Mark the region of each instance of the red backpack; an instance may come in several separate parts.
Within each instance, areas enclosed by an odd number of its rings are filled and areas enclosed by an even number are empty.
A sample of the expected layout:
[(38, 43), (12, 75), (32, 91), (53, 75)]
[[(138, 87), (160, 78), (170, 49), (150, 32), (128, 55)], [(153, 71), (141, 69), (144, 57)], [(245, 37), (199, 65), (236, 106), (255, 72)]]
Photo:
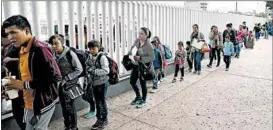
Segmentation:
[[(113, 59), (102, 53), (102, 54), (99, 55), (97, 59), (98, 60), (96, 61), (100, 61), (100, 59), (102, 55), (105, 55), (108, 60), (109, 64), (109, 69), (110, 71), (108, 75), (109, 77), (109, 83), (112, 85), (117, 84), (119, 81), (119, 69), (117, 64)], [(101, 66), (100, 62), (99, 62), (98, 62), (99, 66), (100, 68)]]

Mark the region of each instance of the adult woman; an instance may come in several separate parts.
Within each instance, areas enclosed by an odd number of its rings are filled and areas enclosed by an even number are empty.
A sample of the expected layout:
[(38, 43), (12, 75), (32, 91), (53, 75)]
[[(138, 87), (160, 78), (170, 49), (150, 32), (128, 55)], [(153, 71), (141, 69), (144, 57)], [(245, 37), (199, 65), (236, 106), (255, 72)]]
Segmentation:
[[(154, 60), (155, 56), (154, 57), (153, 47), (149, 40), (150, 36), (151, 38), (151, 33), (148, 28), (142, 27), (139, 32), (139, 37), (134, 43), (132, 47), (129, 52), (129, 55), (132, 55), (132, 50), (137, 47), (137, 51), (135, 57), (134, 55), (134, 60), (135, 60), (131, 75), (130, 79), (130, 83), (135, 92), (136, 96), (136, 97), (131, 103), (131, 105), (137, 105), (137, 108), (141, 108), (142, 107), (146, 104), (147, 92), (147, 87), (146, 82), (142, 75), (141, 74), (142, 70), (140, 69), (141, 65), (146, 64), (152, 64), (153, 60)], [(142, 98), (140, 95), (139, 89), (137, 85), (136, 85), (138, 78), (140, 81), (140, 82), (142, 90)], [(150, 66), (153, 67), (153, 65)]]
[[(194, 73), (198, 73), (199, 76), (201, 73), (201, 65), (202, 55), (201, 50), (194, 47), (193, 46), (192, 53), (193, 51), (194, 66), (195, 70)], [(193, 27), (193, 32), (190, 37), (191, 41), (191, 45), (192, 44), (194, 40), (198, 41), (198, 42), (204, 39), (204, 35), (200, 32), (199, 33), (199, 28), (197, 24), (195, 24), (191, 27)]]

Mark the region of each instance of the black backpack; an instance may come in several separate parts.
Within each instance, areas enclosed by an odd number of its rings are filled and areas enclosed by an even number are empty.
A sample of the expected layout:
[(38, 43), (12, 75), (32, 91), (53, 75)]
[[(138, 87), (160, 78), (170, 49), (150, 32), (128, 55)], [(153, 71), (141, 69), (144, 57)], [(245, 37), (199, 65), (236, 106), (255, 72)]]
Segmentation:
[[(86, 71), (86, 63), (85, 63), (87, 59), (88, 55), (88, 52), (86, 51), (81, 50), (73, 48), (74, 47), (69, 47), (70, 51), (73, 51), (77, 56), (82, 66), (83, 70), (81, 74), (80, 73), (79, 77), (83, 77), (87, 74)], [(69, 52), (68, 50), (67, 56), (66, 54), (68, 60), (70, 63), (71, 65), (72, 63), (72, 57)]]
[(97, 59), (96, 62), (98, 62), (100, 69), (101, 67), (101, 65), (100, 60), (102, 55), (105, 55), (108, 60), (109, 64), (109, 69), (110, 71), (108, 75), (109, 77), (109, 83), (112, 85), (117, 84), (119, 81), (119, 69), (117, 63), (111, 58), (104, 54), (100, 54)]

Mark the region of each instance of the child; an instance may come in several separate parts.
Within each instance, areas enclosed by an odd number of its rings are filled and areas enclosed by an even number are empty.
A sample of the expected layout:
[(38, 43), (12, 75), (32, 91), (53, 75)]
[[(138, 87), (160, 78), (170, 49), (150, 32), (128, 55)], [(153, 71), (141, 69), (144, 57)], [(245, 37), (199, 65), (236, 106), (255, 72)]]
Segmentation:
[(153, 43), (154, 48), (154, 52), (155, 58), (153, 62), (155, 74), (155, 77), (153, 81), (153, 88), (151, 92), (151, 93), (155, 93), (157, 91), (158, 87), (158, 81), (159, 83), (158, 78), (160, 76), (158, 76), (160, 73), (163, 66), (163, 61), (161, 53), (159, 49), (156, 49), (156, 43)]
[(93, 40), (88, 42), (88, 47), (91, 54), (88, 57), (86, 63), (86, 68), (88, 73), (86, 79), (85, 77), (85, 82), (86, 84), (86, 80), (90, 80), (91, 78), (91, 82), (88, 82), (89, 85), (88, 86), (92, 87), (93, 92), (94, 96), (97, 113), (96, 114), (97, 119), (96, 123), (92, 126), (92, 130), (100, 129), (101, 130), (105, 128), (108, 124), (108, 110), (106, 102), (106, 98), (109, 77), (107, 76), (110, 72), (108, 59), (107, 58), (103, 52), (100, 52), (101, 46), (99, 42), (95, 40)]
[(226, 36), (225, 38), (225, 42), (223, 47), (224, 55), (224, 61), (226, 65), (226, 71), (230, 70), (229, 69), (229, 68), (231, 61), (231, 56), (235, 55), (234, 54), (234, 46), (232, 42), (230, 40), (230, 36)]
[(254, 36), (251, 30), (249, 33), (249, 39), (250, 41), (254, 41)]
[(181, 72), (181, 76), (180, 81), (182, 81), (184, 77), (184, 63), (186, 52), (184, 49), (184, 46), (182, 41), (181, 41), (179, 42), (178, 43), (178, 49), (175, 53), (175, 61), (176, 65), (174, 78), (172, 82), (174, 82), (172, 83), (176, 82), (176, 78), (178, 74), (179, 69)]
[(190, 41), (188, 41), (186, 42), (187, 48), (186, 46), (187, 57), (187, 61), (189, 68), (189, 72), (192, 72), (193, 63), (193, 59), (191, 49), (191, 45)]

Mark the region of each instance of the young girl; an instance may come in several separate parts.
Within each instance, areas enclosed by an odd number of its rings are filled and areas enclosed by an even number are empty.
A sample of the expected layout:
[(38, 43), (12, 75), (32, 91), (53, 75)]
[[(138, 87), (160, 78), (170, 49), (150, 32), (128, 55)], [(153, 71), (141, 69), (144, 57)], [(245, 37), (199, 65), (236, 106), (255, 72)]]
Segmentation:
[(95, 40), (93, 40), (88, 42), (88, 47), (91, 54), (88, 57), (86, 63), (86, 68), (88, 73), (86, 79), (85, 78), (85, 84), (88, 84), (89, 87), (92, 87), (91, 92), (93, 89), (94, 98), (96, 103), (95, 104), (97, 112), (96, 113), (97, 120), (95, 124), (93, 125), (91, 129), (94, 130), (100, 129), (101, 130), (105, 128), (108, 124), (108, 110), (106, 102), (106, 98), (107, 90), (109, 85), (108, 83), (109, 77), (107, 76), (110, 72), (108, 59), (107, 58), (104, 53), (99, 50), (101, 50), (101, 46), (99, 42)]
[(158, 87), (158, 82), (160, 82), (159, 79), (159, 75), (161, 72), (163, 65), (163, 60), (162, 55), (159, 49), (156, 49), (156, 43), (153, 43), (154, 47), (154, 52), (155, 58), (153, 62), (155, 74), (155, 77), (153, 81), (153, 88), (151, 92), (151, 93), (155, 93), (157, 91)]
[(184, 50), (184, 46), (182, 41), (178, 42), (178, 49), (175, 53), (175, 61), (176, 65), (174, 77), (173, 81), (172, 81), (173, 83), (176, 82), (176, 77), (178, 76), (178, 72), (180, 69), (181, 73), (181, 76), (180, 81), (182, 81), (184, 77), (184, 62), (186, 54), (186, 51)]
[(235, 55), (234, 54), (234, 46), (232, 42), (230, 40), (230, 36), (226, 36), (225, 38), (225, 42), (223, 47), (224, 55), (224, 61), (226, 65), (226, 71), (230, 70), (229, 69), (229, 68), (231, 61), (231, 56)]

